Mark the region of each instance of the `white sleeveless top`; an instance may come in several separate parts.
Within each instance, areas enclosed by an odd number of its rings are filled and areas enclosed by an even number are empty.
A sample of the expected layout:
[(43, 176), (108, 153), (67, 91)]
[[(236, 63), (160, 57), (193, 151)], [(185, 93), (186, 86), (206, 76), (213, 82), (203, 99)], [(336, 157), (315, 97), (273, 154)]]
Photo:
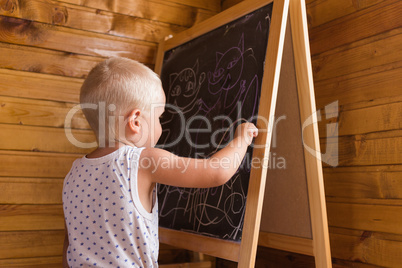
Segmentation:
[(70, 267), (158, 267), (159, 240), (158, 233), (158, 205), (156, 191), (154, 191), (152, 214), (145, 210), (140, 201), (137, 189), (137, 179), (139, 158), (143, 148), (125, 146), (110, 154), (100, 158), (89, 159), (84, 157), (75, 161), (69, 173), (64, 180), (63, 195), (63, 207), (69, 239), (69, 246), (67, 252), (67, 259)]

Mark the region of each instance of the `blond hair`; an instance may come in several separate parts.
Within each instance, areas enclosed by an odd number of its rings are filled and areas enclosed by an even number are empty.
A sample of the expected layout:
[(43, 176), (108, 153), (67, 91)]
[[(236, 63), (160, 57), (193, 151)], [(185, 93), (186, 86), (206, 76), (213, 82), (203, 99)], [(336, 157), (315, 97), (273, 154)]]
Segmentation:
[[(100, 129), (103, 127), (107, 130), (108, 122), (110, 115), (119, 116), (125, 116), (134, 109), (139, 109), (143, 111), (149, 110), (152, 103), (161, 93), (161, 82), (157, 74), (146, 66), (134, 60), (120, 57), (114, 57), (99, 63), (91, 70), (81, 88), (80, 97), (80, 101), (83, 112), (93, 130), (98, 138), (104, 138), (99, 136)], [(114, 128), (104, 132), (107, 138), (109, 134), (115, 134)], [(104, 119), (101, 113), (106, 113)], [(103, 108), (106, 111), (99, 111)]]

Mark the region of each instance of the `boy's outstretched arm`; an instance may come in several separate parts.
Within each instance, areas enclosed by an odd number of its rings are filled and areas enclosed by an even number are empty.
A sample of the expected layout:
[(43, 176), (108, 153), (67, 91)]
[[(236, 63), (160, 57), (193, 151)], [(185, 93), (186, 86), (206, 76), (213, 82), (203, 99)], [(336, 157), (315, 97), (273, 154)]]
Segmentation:
[(161, 149), (151, 148), (144, 149), (140, 159), (140, 169), (143, 175), (145, 170), (150, 183), (160, 183), (174, 186), (194, 188), (200, 188), (215, 187), (226, 183), (235, 173), (239, 167), (244, 157), (248, 147), (251, 143), (253, 138), (258, 135), (258, 129), (251, 123), (242, 123), (236, 130), (234, 139), (225, 147), (207, 159), (199, 159), (180, 157)]

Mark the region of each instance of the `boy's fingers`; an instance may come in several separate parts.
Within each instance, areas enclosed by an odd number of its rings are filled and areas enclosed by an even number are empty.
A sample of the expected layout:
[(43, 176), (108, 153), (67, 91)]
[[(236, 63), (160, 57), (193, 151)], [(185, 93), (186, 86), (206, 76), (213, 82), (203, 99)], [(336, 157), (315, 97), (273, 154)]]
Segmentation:
[(258, 134), (258, 129), (256, 127), (252, 126), (250, 126), (250, 129), (249, 127), (248, 132), (254, 137), (256, 137)]
[(256, 127), (253, 131), (253, 137), (257, 137), (258, 135), (258, 130)]

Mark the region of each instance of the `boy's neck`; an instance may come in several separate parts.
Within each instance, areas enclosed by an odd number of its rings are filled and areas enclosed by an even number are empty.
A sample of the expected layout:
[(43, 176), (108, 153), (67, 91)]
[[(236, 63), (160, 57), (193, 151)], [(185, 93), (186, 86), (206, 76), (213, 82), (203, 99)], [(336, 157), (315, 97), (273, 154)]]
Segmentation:
[(97, 158), (105, 156), (125, 146), (134, 146), (126, 142), (116, 139), (115, 142), (109, 144), (103, 147), (99, 147), (90, 153), (86, 155), (86, 158)]

